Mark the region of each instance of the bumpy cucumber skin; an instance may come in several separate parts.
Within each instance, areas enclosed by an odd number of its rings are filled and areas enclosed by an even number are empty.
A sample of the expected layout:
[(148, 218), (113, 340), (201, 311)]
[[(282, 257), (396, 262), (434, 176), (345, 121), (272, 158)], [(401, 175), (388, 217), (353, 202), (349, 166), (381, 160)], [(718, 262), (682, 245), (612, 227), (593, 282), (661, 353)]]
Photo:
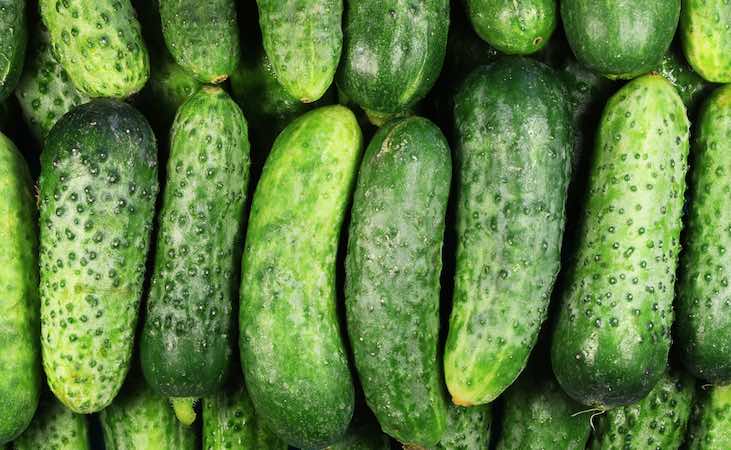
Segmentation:
[(87, 418), (83, 415), (73, 413), (64, 406), (50, 394), (40, 402), (37, 413), (26, 431), (13, 443), (15, 450), (87, 450), (91, 448), (89, 440)]
[(13, 143), (0, 132), (0, 214), (3, 219), (0, 223), (0, 268), (0, 283), (3, 287), (3, 294), (0, 303), (0, 399), (0, 444), (12, 440), (26, 428), (31, 420), (38, 404), (41, 385), (41, 375), (39, 339), (38, 296), (38, 268), (37, 253), (38, 249), (35, 202), (32, 190), (32, 183), (27, 164)]
[(303, 448), (325, 447), (339, 438), (346, 430), (352, 416), (354, 405), (354, 390), (336, 315), (335, 263), (341, 227), (353, 187), (362, 144), (361, 132), (353, 112), (337, 105), (315, 109), (298, 118), (280, 134), (265, 165), (252, 202), (242, 266), (240, 318), (240, 344), (242, 365), (248, 391), (257, 410), (268, 427), (291, 445)]
[(73, 412), (88, 413), (99, 411), (110, 403), (120, 388), (128, 370), (137, 319), (158, 186), (155, 138), (149, 125), (141, 114), (125, 103), (108, 99), (98, 99), (77, 107), (64, 116), (49, 133), (41, 159), (40, 194), (40, 260), (41, 336), (44, 367), (50, 389)]
[(139, 22), (129, 0), (67, 0), (66, 2), (54, 0), (39, 0), (43, 22), (49, 30), (54, 55), (66, 71), (77, 89), (91, 97), (109, 97), (124, 98), (138, 92), (145, 84), (149, 76), (149, 56), (142, 38)]
[(731, 382), (731, 304), (728, 299), (731, 260), (729, 234), (731, 230), (731, 215), (724, 206), (728, 195), (729, 185), (728, 178), (731, 171), (731, 85), (727, 85), (714, 92), (703, 106), (696, 128), (690, 186), (690, 199), (685, 248), (681, 257), (678, 284), (676, 337), (683, 363), (692, 374), (711, 383), (726, 384)]
[(346, 311), (349, 336), (357, 369), (367, 402), (385, 432), (404, 443), (431, 447), (439, 441), (446, 427), (447, 407), (438, 352), (441, 254), (451, 175), (450, 149), (441, 131), (427, 119), (412, 117), (391, 121), (378, 131), (365, 152), (353, 201), (346, 264)]
[(690, 417), (694, 394), (695, 380), (685, 373), (671, 371), (665, 374), (645, 398), (635, 404), (613, 409), (594, 419), (597, 423), (591, 447), (592, 450), (617, 450), (638, 449), (677, 450), (684, 441), (686, 428)]
[(457, 246), (454, 295), (444, 359), (446, 382), (455, 404), (466, 406), (491, 402), (515, 380), (524, 367), (546, 314), (549, 298), (558, 270), (573, 138), (570, 112), (564, 86), (553, 71), (541, 63), (517, 56), (475, 70), (464, 83), (455, 100), (455, 121), (457, 168)]
[(681, 0), (647, 0), (640, 2), (633, 0), (562, 0), (560, 5), (563, 24), (570, 46), (580, 62), (591, 69), (611, 78), (630, 79), (655, 69), (670, 46), (678, 24), (681, 4)]
[(449, 0), (350, 0), (344, 22), (344, 40), (342, 61), (337, 76), (338, 87), (354, 102), (375, 116), (387, 116), (405, 111), (425, 96), (435, 83), (441, 70), (445, 54), (449, 21)]
[(713, 386), (699, 393), (695, 404), (689, 432), (687, 439), (687, 450), (725, 450), (731, 447), (731, 386)]
[(683, 0), (680, 21), (680, 33), (683, 50), (688, 61), (695, 71), (708, 81), (722, 83), (731, 83), (731, 29), (728, 25), (731, 21), (731, 3), (724, 1), (692, 0)]
[(343, 0), (257, 0), (259, 11), (259, 18), (265, 49), (278, 80), (289, 94), (305, 103), (314, 102), (323, 96), (332, 83), (339, 63), (343, 44), (343, 35), (341, 27), (343, 8)]
[(239, 32), (235, 4), (234, 0), (215, 0), (202, 2), (198, 0), (159, 0), (163, 35), (168, 48), (176, 62), (189, 71), (202, 83), (221, 83), (235, 70), (239, 56)]
[(5, 100), (12, 92), (21, 76), (23, 68), (28, 37), (26, 13), (26, 0), (0, 0), (0, 30), (4, 30), (0, 34), (0, 101)]
[(597, 137), (585, 204), (576, 238), (576, 250), (565, 274), (562, 303), (552, 337), (552, 366), (559, 382), (569, 395), (582, 403), (600, 408), (609, 408), (639, 401), (652, 389), (664, 372), (668, 355), (673, 314), (672, 305), (687, 165), (689, 125), (681, 99), (671, 84), (658, 75), (647, 75), (630, 82), (611, 98), (604, 111)]
[(556, 28), (558, 14), (556, 0), (522, 0), (518, 2), (503, 0), (467, 0), (465, 5), (475, 31), (487, 42), (501, 52), (513, 55), (528, 55), (536, 52), (545, 46)]
[(249, 174), (249, 148), (247, 123), (240, 109), (224, 90), (206, 85), (181, 106), (171, 129), (170, 155), (167, 166), (167, 179), (160, 212), (154, 268), (140, 348), (142, 367), (146, 381), (160, 394), (171, 397), (203, 397), (214, 393), (222, 384), (229, 368), (233, 342), (233, 305), (239, 282), (244, 213)]
[(689, 117), (693, 119), (700, 103), (713, 87), (713, 85), (705, 80), (689, 66), (680, 52), (671, 48), (663, 58), (660, 66), (656, 69), (657, 73), (661, 75), (671, 82), (678, 92), (688, 111)]
[(480, 405), (467, 408), (450, 404), (447, 419), (447, 427), (439, 443), (430, 448), (433, 450), (484, 450), (488, 448), (490, 442), (492, 422), (492, 411), (490, 405)]
[(361, 423), (363, 424), (352, 425), (344, 436), (337, 443), (328, 446), (326, 450), (387, 450), (391, 449), (390, 440), (386, 434), (384, 434), (378, 425), (374, 423)]
[(147, 386), (142, 379), (135, 377), (126, 382), (125, 386), (111, 404), (99, 414), (106, 450), (196, 450), (198, 446), (198, 440), (194, 428), (184, 426), (177, 420), (169, 403), (164, 397), (160, 396)]
[(55, 123), (66, 113), (74, 107), (89, 101), (89, 97), (78, 91), (71, 81), (68, 75), (52, 54), (48, 31), (40, 25), (36, 31), (28, 63), (16, 88), (15, 93), (22, 110), (24, 118), (34, 136), (39, 142), (43, 142), (48, 133)]

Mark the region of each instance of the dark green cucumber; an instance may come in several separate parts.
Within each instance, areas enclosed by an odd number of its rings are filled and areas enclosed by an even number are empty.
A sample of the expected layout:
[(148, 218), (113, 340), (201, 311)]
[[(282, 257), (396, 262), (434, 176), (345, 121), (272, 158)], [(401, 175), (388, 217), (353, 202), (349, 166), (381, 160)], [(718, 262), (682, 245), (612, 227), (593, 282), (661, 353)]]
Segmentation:
[(677, 450), (683, 443), (693, 401), (695, 383), (694, 379), (686, 374), (672, 370), (665, 374), (645, 398), (635, 404), (613, 409), (595, 419), (597, 424), (591, 447), (592, 450), (619, 450), (638, 449)]
[(558, 20), (558, 14), (556, 0), (522, 0), (518, 2), (505, 0), (467, 0), (465, 4), (474, 29), (484, 40), (501, 52), (508, 54), (525, 55), (535, 53), (545, 46), (555, 30)]
[(439, 441), (446, 427), (447, 407), (438, 352), (441, 255), (451, 175), (450, 149), (441, 131), (428, 120), (416, 117), (391, 121), (377, 132), (365, 152), (353, 201), (346, 264), (345, 290), (348, 332), (357, 370), (367, 402), (385, 432), (405, 444), (431, 446)]
[(41, 386), (41, 375), (39, 337), (38, 265), (37, 254), (38, 249), (35, 204), (32, 188), (32, 183), (27, 164), (14, 144), (0, 132), (0, 215), (4, 218), (0, 223), (0, 283), (3, 287), (3, 293), (0, 299), (0, 386), (0, 402), (2, 409), (0, 416), (0, 443), (8, 442), (20, 434), (29, 424), (37, 407)]
[(49, 393), (40, 403), (37, 413), (30, 425), (20, 437), (13, 442), (14, 450), (87, 450), (91, 449), (89, 438), (88, 422), (86, 416), (71, 412)]
[(680, 12), (681, 0), (647, 0), (640, 2), (633, 0), (563, 0), (560, 5), (564, 29), (573, 52), (581, 63), (607, 77), (614, 78), (630, 79), (655, 69), (670, 46), (677, 27)]
[(215, 0), (202, 2), (197, 0), (159, 0), (162, 29), (166, 44), (175, 61), (194, 75), (196, 79), (204, 83), (221, 83), (235, 70), (239, 56), (239, 34), (235, 4), (234, 0)]
[(326, 450), (391, 450), (390, 440), (387, 435), (383, 433), (379, 426), (375, 423), (365, 422), (351, 425), (346, 434), (337, 442), (327, 447)]
[(725, 83), (731, 82), (731, 22), (731, 2), (715, 0), (683, 0), (680, 21), (680, 35), (685, 55), (693, 69), (705, 79), (712, 82)]
[(454, 295), (444, 359), (446, 382), (455, 404), (466, 406), (491, 402), (516, 379), (524, 367), (546, 314), (549, 298), (558, 269), (573, 140), (571, 118), (565, 87), (553, 70), (539, 62), (519, 57), (508, 57), (489, 66), (476, 69), (464, 83), (455, 100), (455, 123), (457, 166), (457, 246)]
[(713, 383), (726, 384), (731, 382), (731, 309), (729, 281), (731, 274), (731, 255), (725, 254), (731, 247), (729, 232), (731, 228), (731, 215), (725, 206), (731, 171), (731, 87), (727, 85), (714, 92), (702, 108), (696, 128), (690, 186), (690, 198), (685, 247), (681, 259), (678, 283), (676, 338), (684, 365), (695, 376)]
[(220, 388), (228, 371), (232, 352), (233, 303), (238, 287), (244, 213), (249, 173), (249, 148), (247, 123), (239, 107), (220, 87), (205, 86), (181, 106), (171, 129), (170, 152), (167, 168), (167, 179), (160, 212), (155, 262), (140, 348), (142, 367), (145, 378), (155, 391), (167, 397), (188, 398), (188, 408), (182, 409), (182, 400), (175, 401), (176, 413), (187, 413), (187, 417), (178, 416), (188, 425), (196, 418), (192, 408), (192, 400), (212, 394)]
[(304, 103), (311, 103), (321, 98), (331, 85), (339, 62), (343, 43), (343, 35), (341, 27), (343, 8), (343, 0), (257, 0), (263, 43), (277, 79), (289, 94)]
[(50, 131), (41, 158), (40, 195), (40, 259), (41, 339), (45, 372), (51, 390), (72, 411), (83, 414), (99, 411), (109, 404), (118, 392), (127, 373), (133, 344), (158, 187), (156, 144), (152, 130), (142, 115), (127, 104), (115, 100), (98, 99), (77, 107), (65, 115)]
[(670, 343), (670, 329), (673, 318), (672, 305), (687, 165), (689, 125), (684, 106), (674, 87), (661, 76), (649, 75), (631, 81), (610, 99), (602, 116), (589, 178), (586, 198), (576, 238), (576, 254), (572, 256), (563, 283), (562, 303), (552, 337), (552, 365), (558, 380), (566, 392), (579, 402), (602, 409), (633, 403), (646, 396), (665, 371)]
[(713, 87), (713, 85), (705, 80), (688, 65), (681, 53), (671, 48), (663, 58), (661, 64), (655, 71), (671, 82), (678, 92), (689, 113), (689, 117), (693, 119), (700, 103), (706, 96)]
[(20, 78), (23, 68), (28, 37), (25, 0), (0, 0), (0, 30), (4, 30), (0, 34), (0, 101), (5, 100), (12, 92)]
[(707, 388), (704, 392), (700, 393), (694, 407), (693, 415), (687, 440), (687, 450), (726, 450), (731, 448), (731, 386), (716, 386)]
[(138, 92), (145, 84), (149, 76), (149, 56), (141, 34), (139, 22), (129, 0), (78, 0), (74, 1), (40, 0), (39, 4), (43, 21), (50, 33), (54, 56), (66, 71), (77, 89), (91, 97), (111, 97), (124, 98)]
[(441, 70), (445, 54), (449, 21), (449, 0), (349, 0), (344, 23), (344, 40), (342, 61), (337, 76), (338, 87), (354, 102), (366, 110), (374, 123), (381, 123), (391, 116), (406, 111), (427, 94), (436, 81)]
[(267, 426), (289, 444), (303, 448), (324, 447), (334, 442), (345, 432), (353, 414), (354, 390), (336, 313), (335, 265), (340, 232), (354, 182), (361, 151), (362, 137), (353, 112), (341, 106), (329, 106), (310, 111), (292, 122), (278, 137), (265, 165), (253, 199), (244, 251), (239, 328), (242, 365), (248, 390), (256, 409)]
[(492, 424), (492, 411), (490, 405), (480, 405), (467, 408), (450, 404), (447, 419), (447, 427), (439, 443), (432, 447), (433, 450), (484, 450), (488, 449), (490, 441)]

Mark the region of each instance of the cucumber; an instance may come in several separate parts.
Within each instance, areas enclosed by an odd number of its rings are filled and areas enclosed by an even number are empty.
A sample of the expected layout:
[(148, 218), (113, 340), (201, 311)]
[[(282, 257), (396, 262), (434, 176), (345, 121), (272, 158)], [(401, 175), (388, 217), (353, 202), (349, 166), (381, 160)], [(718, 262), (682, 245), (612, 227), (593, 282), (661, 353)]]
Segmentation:
[(648, 0), (641, 2), (630, 0), (563, 0), (560, 5), (563, 24), (570, 46), (580, 62), (591, 69), (611, 78), (630, 79), (655, 69), (670, 46), (678, 24), (681, 4), (681, 0)]
[(74, 2), (53, 0), (38, 0), (43, 21), (49, 31), (54, 55), (78, 90), (91, 97), (127, 97), (141, 90), (149, 76), (149, 56), (141, 35), (139, 22), (129, 0), (79, 0)]
[(385, 432), (403, 443), (430, 447), (439, 441), (446, 427), (447, 407), (438, 352), (441, 255), (451, 175), (450, 149), (441, 131), (427, 119), (411, 117), (391, 121), (377, 132), (366, 150), (360, 170), (352, 208), (345, 272), (346, 311), (348, 331), (355, 362), (367, 403)]
[(465, 6), (473, 26), (478, 35), (498, 50), (506, 54), (528, 55), (536, 52), (545, 46), (556, 28), (558, 14), (556, 0), (522, 0), (518, 2), (507, 0), (466, 0)]
[(291, 96), (305, 103), (310, 103), (320, 99), (331, 85), (339, 62), (343, 43), (343, 35), (341, 27), (343, 8), (343, 0), (257, 0), (259, 12), (259, 20), (265, 49), (277, 79)]
[(491, 432), (492, 416), (492, 410), (490, 405), (481, 405), (467, 408), (450, 404), (447, 417), (447, 427), (439, 443), (432, 447), (433, 450), (485, 450), (489, 448)]
[(217, 0), (202, 2), (195, 0), (159, 0), (162, 31), (168, 49), (177, 63), (192, 73), (202, 83), (221, 83), (235, 70), (239, 56), (239, 34), (235, 4), (234, 0)]
[(165, 398), (158, 395), (148, 387), (138, 375), (132, 374), (115, 401), (102, 411), (99, 415), (106, 450), (194, 450), (198, 449), (198, 440), (194, 429), (185, 426), (178, 421)]
[(364, 423), (351, 425), (346, 434), (337, 442), (327, 447), (327, 450), (391, 450), (390, 440), (387, 435), (383, 433), (378, 425), (374, 423), (364, 422)]
[(688, 61), (695, 71), (708, 81), (722, 83), (731, 83), (731, 28), (729, 24), (731, 20), (731, 3), (725, 1), (683, 0), (680, 21), (680, 33), (683, 50)]
[(41, 25), (36, 28), (27, 65), (15, 91), (17, 99), (21, 107), (24, 118), (34, 136), (39, 142), (43, 142), (53, 125), (65, 114), (74, 107), (89, 101), (89, 97), (78, 91), (70, 80), (68, 75), (52, 54), (48, 31)]
[(13, 443), (15, 450), (87, 450), (91, 449), (87, 419), (85, 415), (75, 414), (66, 408), (49, 393), (41, 402), (37, 413), (27, 430)]
[(558, 271), (567, 187), (570, 174), (571, 147), (573, 143), (571, 116), (564, 86), (554, 71), (541, 63), (520, 57), (508, 57), (489, 66), (476, 69), (465, 81), (455, 99), (455, 122), (457, 169), (456, 195), (457, 215), (457, 242), (453, 302), (444, 357), (446, 383), (456, 405), (467, 406), (492, 402), (515, 380), (523, 369), (545, 316), (552, 287)]
[(706, 81), (688, 65), (681, 53), (671, 48), (663, 58), (661, 64), (655, 71), (671, 82), (678, 92), (688, 111), (690, 117), (694, 118), (700, 102), (704, 99), (714, 86)]
[(32, 188), (32, 183), (27, 164), (13, 143), (0, 132), (0, 215), (5, 218), (0, 224), (0, 283), (3, 287), (3, 294), (0, 300), (0, 398), (2, 409), (0, 416), (0, 444), (8, 442), (20, 434), (29, 424), (37, 407), (41, 386), (38, 307), (37, 234), (35, 203)]
[(700, 394), (694, 408), (693, 415), (687, 440), (687, 450), (723, 450), (731, 448), (731, 386), (715, 386)]
[(158, 186), (155, 138), (149, 125), (141, 114), (125, 103), (108, 99), (98, 99), (72, 109), (50, 131), (41, 158), (40, 193), (40, 260), (41, 338), (44, 368), (50, 388), (63, 404), (76, 413), (89, 413), (99, 411), (109, 404), (118, 392), (127, 373), (133, 344)]
[(167, 179), (160, 212), (155, 261), (140, 347), (140, 353), (144, 377), (156, 392), (175, 399), (176, 414), (188, 426), (195, 418), (191, 403), (195, 399), (210, 395), (220, 388), (228, 371), (232, 352), (232, 311), (238, 280), (244, 213), (249, 173), (249, 146), (246, 120), (236, 103), (219, 87), (205, 86), (181, 106), (171, 129), (170, 152), (167, 168)]
[(683, 443), (693, 400), (695, 383), (693, 378), (681, 372), (668, 371), (645, 398), (635, 404), (613, 409), (598, 418), (591, 449), (594, 450), (655, 449), (664, 450), (677, 450)]
[(449, 22), (449, 0), (350, 0), (344, 21), (344, 39), (342, 60), (337, 76), (338, 87), (349, 98), (364, 109), (375, 124), (384, 123), (389, 117), (408, 110), (428, 93), (438, 78), (444, 60)]
[(687, 165), (689, 125), (682, 101), (673, 86), (660, 75), (647, 75), (628, 83), (608, 101), (600, 123), (584, 206), (576, 236), (576, 254), (570, 259), (563, 283), (562, 301), (552, 338), (552, 366), (562, 388), (576, 401), (601, 409), (633, 403), (645, 397), (663, 374), (667, 363), (673, 314), (672, 305)]
[(681, 257), (676, 306), (679, 319), (676, 325), (676, 337), (682, 361), (691, 374), (712, 383), (723, 384), (731, 383), (731, 304), (728, 300), (728, 285), (730, 257), (725, 251), (731, 246), (728, 235), (731, 224), (731, 216), (723, 206), (727, 193), (727, 173), (731, 168), (731, 141), (731, 84), (717, 89), (703, 106), (696, 128), (690, 186), (690, 198), (685, 249)]
[(337, 105), (315, 109), (296, 119), (279, 135), (267, 160), (253, 198), (243, 258), (239, 325), (241, 358), (248, 392), (264, 423), (277, 435), (291, 445), (302, 448), (322, 448), (334, 442), (345, 433), (353, 413), (354, 389), (336, 314), (335, 264), (341, 228), (349, 201), (361, 152), (362, 136), (353, 112)]
[(21, 75), (23, 68), (28, 37), (25, 0), (0, 0), (0, 27), (3, 31), (0, 35), (0, 102), (9, 97), (16, 85)]

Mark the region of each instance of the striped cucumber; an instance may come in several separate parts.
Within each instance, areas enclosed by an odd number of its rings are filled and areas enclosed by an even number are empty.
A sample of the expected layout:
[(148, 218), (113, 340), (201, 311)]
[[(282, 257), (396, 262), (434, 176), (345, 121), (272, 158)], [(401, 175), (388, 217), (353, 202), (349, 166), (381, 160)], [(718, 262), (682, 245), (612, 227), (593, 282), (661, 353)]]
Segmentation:
[(694, 407), (693, 415), (687, 439), (687, 450), (726, 450), (731, 448), (731, 386), (714, 386), (701, 393)]
[(70, 411), (49, 393), (41, 401), (36, 415), (28, 428), (13, 444), (15, 450), (91, 450), (87, 417)]

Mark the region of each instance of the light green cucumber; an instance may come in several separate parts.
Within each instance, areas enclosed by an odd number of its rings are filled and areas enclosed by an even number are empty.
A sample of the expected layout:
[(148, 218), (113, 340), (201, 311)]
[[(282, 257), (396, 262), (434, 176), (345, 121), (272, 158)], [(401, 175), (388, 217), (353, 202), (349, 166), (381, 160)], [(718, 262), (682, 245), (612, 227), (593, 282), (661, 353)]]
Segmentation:
[(89, 438), (89, 430), (87, 417), (70, 411), (57, 400), (49, 392), (40, 403), (38, 410), (29, 427), (13, 444), (15, 450), (87, 450), (91, 449)]
[(731, 448), (731, 386), (705, 386), (699, 394), (695, 404), (689, 432), (687, 438), (687, 450), (725, 450)]
[(688, 61), (695, 71), (708, 81), (722, 83), (731, 83), (731, 2), (724, 0), (683, 0), (680, 18), (680, 33), (683, 50)]

